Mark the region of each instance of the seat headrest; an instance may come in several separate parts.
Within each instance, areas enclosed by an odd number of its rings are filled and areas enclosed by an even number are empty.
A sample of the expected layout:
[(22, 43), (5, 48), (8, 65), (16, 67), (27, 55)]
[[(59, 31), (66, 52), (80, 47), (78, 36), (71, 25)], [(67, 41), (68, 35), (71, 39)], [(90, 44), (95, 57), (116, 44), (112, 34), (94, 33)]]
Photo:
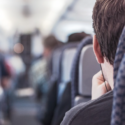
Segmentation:
[(71, 105), (74, 105), (74, 99), (77, 94), (78, 96), (78, 86), (79, 72), (79, 65), (80, 57), (83, 47), (86, 47), (84, 46), (92, 44), (92, 37), (90, 36), (88, 37), (87, 37), (84, 39), (83, 40), (79, 45), (77, 49), (77, 51), (75, 55), (72, 67), (71, 76), (71, 78), (72, 82), (71, 80), (72, 84), (72, 102), (73, 104)]
[(119, 44), (117, 48), (116, 57), (115, 55), (114, 70), (114, 94), (113, 101), (112, 116), (111, 125), (125, 125), (125, 28), (124, 28), (120, 38), (119, 40)]
[(73, 48), (77, 48), (79, 44), (79, 42), (77, 43), (69, 43), (64, 46), (63, 46), (61, 55), (60, 60), (60, 62), (59, 69), (60, 67), (59, 72), (60, 72), (59, 75), (59, 79), (58, 83), (60, 83), (62, 79), (61, 76), (62, 78), (62, 65), (64, 53), (66, 50)]
[(82, 97), (87, 97), (91, 98), (92, 86), (92, 79), (95, 74), (99, 71), (100, 71), (100, 65), (98, 64), (93, 51), (93, 45), (91, 44), (92, 45), (88, 45), (83, 48), (81, 53), (79, 65), (79, 80), (78, 85), (79, 83), (78, 89), (79, 87), (78, 91), (79, 89), (79, 95), (84, 96)]
[(65, 51), (63, 55), (62, 66), (61, 65), (62, 69), (62, 75), (61, 82), (70, 82), (71, 80), (71, 74), (70, 76), (71, 72), (71, 68), (73, 61), (76, 51), (77, 48), (75, 46), (74, 48), (70, 48)]

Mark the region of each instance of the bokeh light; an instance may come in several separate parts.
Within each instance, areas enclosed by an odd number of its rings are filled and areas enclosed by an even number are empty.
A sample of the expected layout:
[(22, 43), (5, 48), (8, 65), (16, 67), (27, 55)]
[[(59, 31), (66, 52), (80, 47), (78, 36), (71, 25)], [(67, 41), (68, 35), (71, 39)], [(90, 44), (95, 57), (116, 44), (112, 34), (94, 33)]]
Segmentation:
[(19, 54), (23, 52), (24, 50), (24, 46), (20, 43), (16, 43), (14, 46), (14, 52)]

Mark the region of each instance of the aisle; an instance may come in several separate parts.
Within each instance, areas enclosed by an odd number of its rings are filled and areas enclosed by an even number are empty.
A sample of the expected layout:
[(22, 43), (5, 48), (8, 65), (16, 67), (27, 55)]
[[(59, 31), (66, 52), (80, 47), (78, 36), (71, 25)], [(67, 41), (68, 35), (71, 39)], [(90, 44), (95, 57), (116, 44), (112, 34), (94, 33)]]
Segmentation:
[(37, 104), (30, 99), (20, 99), (16, 100), (13, 104), (13, 108), (12, 119), (12, 125), (39, 125), (39, 124), (36, 119), (37, 109)]

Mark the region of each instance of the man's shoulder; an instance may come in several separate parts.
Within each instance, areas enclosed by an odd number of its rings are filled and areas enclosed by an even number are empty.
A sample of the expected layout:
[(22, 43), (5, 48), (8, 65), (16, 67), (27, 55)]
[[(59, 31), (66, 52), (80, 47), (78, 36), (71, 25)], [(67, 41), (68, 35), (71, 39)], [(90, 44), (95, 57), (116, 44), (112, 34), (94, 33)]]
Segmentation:
[(66, 113), (65, 117), (61, 125), (76, 125), (81, 124), (88, 125), (92, 124), (95, 125), (99, 125), (103, 123), (107, 124), (106, 125), (110, 124), (110, 119), (112, 107), (112, 103), (113, 93), (112, 91), (95, 100), (87, 102), (88, 103), (82, 103), (77, 106), (76, 106)]

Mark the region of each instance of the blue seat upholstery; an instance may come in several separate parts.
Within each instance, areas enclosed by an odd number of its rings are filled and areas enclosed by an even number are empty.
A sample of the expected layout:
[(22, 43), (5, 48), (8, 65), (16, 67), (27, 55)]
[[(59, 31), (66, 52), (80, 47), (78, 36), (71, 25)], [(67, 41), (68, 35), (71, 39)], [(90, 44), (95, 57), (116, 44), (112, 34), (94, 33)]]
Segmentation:
[(67, 44), (67, 45), (63, 47), (63, 51), (61, 56), (60, 65), (60, 73), (58, 88), (58, 101), (60, 100), (61, 96), (63, 93), (67, 84), (67, 83), (71, 81), (71, 68), (75, 54), (77, 49), (78, 43), (71, 43)]
[(111, 125), (125, 125), (125, 27), (122, 33), (120, 38), (119, 43), (117, 50), (116, 57), (115, 55), (114, 70), (114, 92), (113, 107), (112, 116)]

